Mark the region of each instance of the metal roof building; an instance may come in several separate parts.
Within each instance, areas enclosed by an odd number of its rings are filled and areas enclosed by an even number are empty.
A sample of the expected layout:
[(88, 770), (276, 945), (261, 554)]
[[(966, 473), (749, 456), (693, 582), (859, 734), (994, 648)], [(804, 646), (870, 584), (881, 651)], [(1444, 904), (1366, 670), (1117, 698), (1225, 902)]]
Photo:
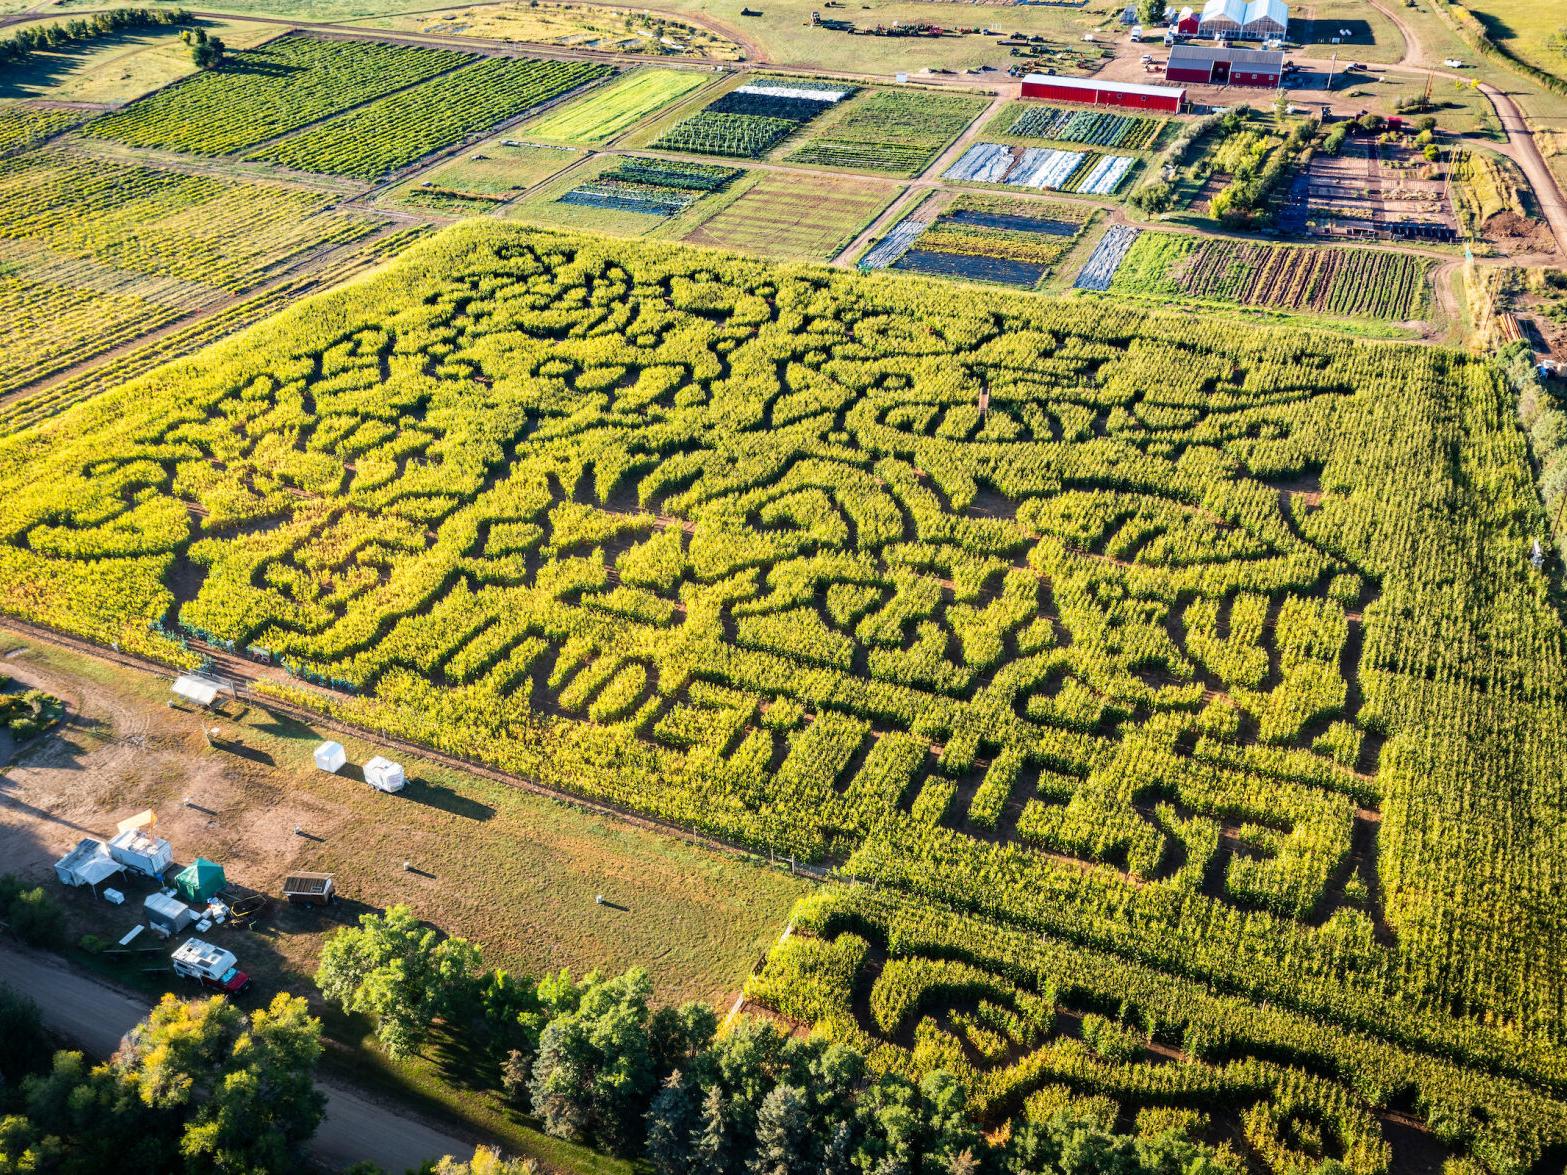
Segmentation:
[(1022, 81), (1021, 97), (1142, 109), (1178, 114), (1185, 101), (1184, 88), (1085, 78), (1078, 78), (1035, 73), (1027, 75)]
[(1227, 46), (1216, 47), (1177, 45), (1171, 49), (1165, 75), (1169, 81), (1203, 85), (1236, 85), (1274, 88), (1280, 84), (1283, 70), (1283, 52), (1235, 48)]
[(1288, 4), (1283, 0), (1206, 0), (1200, 19), (1201, 35), (1209, 37), (1264, 40), (1286, 36), (1289, 17)]

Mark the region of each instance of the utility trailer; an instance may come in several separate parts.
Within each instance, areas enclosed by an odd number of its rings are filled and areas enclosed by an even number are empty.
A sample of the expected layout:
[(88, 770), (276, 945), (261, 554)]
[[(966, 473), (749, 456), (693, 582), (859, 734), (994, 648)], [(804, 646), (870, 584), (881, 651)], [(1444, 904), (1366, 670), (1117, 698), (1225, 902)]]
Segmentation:
[(283, 895), (291, 905), (303, 905), (326, 906), (336, 898), (333, 875), (318, 873), (299, 873), (288, 876), (283, 883)]

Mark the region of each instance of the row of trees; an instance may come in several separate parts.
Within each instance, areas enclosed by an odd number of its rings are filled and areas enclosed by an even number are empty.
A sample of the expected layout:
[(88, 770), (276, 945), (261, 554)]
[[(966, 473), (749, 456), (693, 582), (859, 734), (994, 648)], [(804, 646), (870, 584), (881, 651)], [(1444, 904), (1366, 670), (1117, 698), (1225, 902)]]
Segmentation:
[(155, 10), (144, 8), (117, 8), (95, 14), (88, 18), (80, 18), (48, 25), (29, 26), (0, 41), (0, 62), (20, 63), (38, 52), (68, 47), (73, 44), (95, 40), (123, 31), (188, 24), (192, 19), (190, 13), (183, 9)]
[(1218, 1175), (1228, 1169), (1215, 1153), (1175, 1132), (1146, 1139), (1115, 1135), (1085, 1119), (1065, 1114), (1019, 1126), (992, 1144), (980, 1136), (963, 1083), (951, 1073), (935, 1071), (917, 1083), (896, 1075), (872, 1073), (863, 1054), (843, 1045), (784, 1035), (768, 1020), (744, 1019), (721, 1035), (713, 1009), (702, 1003), (652, 1008), (652, 985), (643, 970), (574, 980), (565, 972), (535, 980), (498, 970), (483, 971), (480, 947), (421, 925), (407, 907), (396, 906), (334, 936), (324, 947), (317, 979), (322, 992), (348, 1010), (374, 1015), (382, 1043), (396, 1056), (417, 1048), (441, 1019), (440, 1030), (495, 1065), (491, 1079), (519, 1109), (533, 1113), (550, 1135), (627, 1157), (642, 1157), (658, 1175), (683, 1175), (690, 1171), (737, 1175), (903, 1175), (1046, 1171)]
[(323, 1117), (325, 1099), (314, 1087), (314, 1072), (321, 1050), (319, 1021), (310, 1016), (304, 999), (280, 993), (266, 1008), (246, 1013), (221, 996), (185, 1003), (169, 995), (127, 1036), (113, 1058), (96, 1066), (75, 1050), (51, 1054), (35, 1005), (0, 987), (0, 1172), (57, 1172), (61, 1175), (90, 1175), (116, 1169), (146, 1171), (287, 1172), (301, 1169), (301, 1149)]

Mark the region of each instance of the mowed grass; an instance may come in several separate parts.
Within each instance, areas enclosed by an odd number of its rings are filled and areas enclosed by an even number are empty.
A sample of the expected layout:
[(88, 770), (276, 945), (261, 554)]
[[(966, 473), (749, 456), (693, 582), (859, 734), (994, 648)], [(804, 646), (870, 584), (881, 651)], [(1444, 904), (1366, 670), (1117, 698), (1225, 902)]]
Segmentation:
[(592, 144), (605, 142), (642, 120), (654, 111), (700, 87), (710, 79), (696, 72), (674, 69), (643, 69), (624, 77), (552, 112), (524, 128), (524, 133), (539, 139), (572, 143)]
[[(786, 923), (788, 911), (809, 884), (782, 870), (532, 792), (395, 753), (410, 781), (398, 796), (381, 795), (352, 775), (379, 747), (252, 706), (236, 720), (167, 711), (168, 680), (4, 634), (0, 647), (27, 649), (16, 675), (34, 665), (47, 674), (42, 683), (69, 698), (100, 698), (82, 717), (147, 732), (159, 752), (115, 761), (115, 786), (98, 788), (102, 807), (72, 807), (68, 829), (49, 818), (46, 795), (20, 793), (34, 807), (9, 809), (9, 823), (37, 822), (35, 834), (53, 852), (80, 835), (75, 825), (108, 830), (129, 811), (152, 806), (182, 861), (202, 855), (225, 863), (230, 880), (276, 896), (286, 873), (302, 870), (332, 872), (349, 909), (334, 919), (277, 907), (269, 917), (272, 932), (247, 950), (246, 963), (261, 985), (306, 990), (323, 939), (352, 910), (404, 902), (435, 926), (482, 943), (488, 963), (528, 972), (649, 969), (660, 1003), (699, 999), (725, 1007)], [(351, 765), (341, 777), (316, 771), (310, 753), (327, 737), (343, 741)], [(134, 913), (91, 904), (94, 919), (134, 922)], [(207, 746), (200, 733), (204, 724), (224, 731), (216, 749)], [(116, 937), (127, 928), (105, 922), (89, 929)], [(214, 813), (210, 818), (183, 804), (186, 796)], [(93, 759), (83, 757), (83, 775), (95, 777)]]
[(813, 177), (807, 182), (795, 174), (767, 173), (759, 175), (732, 200), (682, 238), (686, 243), (716, 247), (773, 258), (797, 260), (826, 260), (836, 255), (903, 190), (899, 184), (841, 177)]
[(1567, 7), (1559, 0), (1472, 0), (1467, 5), (1483, 23), (1492, 39), (1522, 60), (1567, 81)]
[[(128, 30), (91, 42), (37, 53), (21, 63), (8, 64), (0, 76), (0, 98), (43, 98), (60, 101), (125, 103), (197, 71), (188, 46), (179, 38), (180, 29), (169, 26), (142, 30)], [(230, 49), (247, 49), (278, 35), (283, 27), (253, 22), (207, 21), (200, 22), (211, 35), (219, 36)], [(75, 16), (71, 12), (62, 17), (33, 23), (48, 24)]]

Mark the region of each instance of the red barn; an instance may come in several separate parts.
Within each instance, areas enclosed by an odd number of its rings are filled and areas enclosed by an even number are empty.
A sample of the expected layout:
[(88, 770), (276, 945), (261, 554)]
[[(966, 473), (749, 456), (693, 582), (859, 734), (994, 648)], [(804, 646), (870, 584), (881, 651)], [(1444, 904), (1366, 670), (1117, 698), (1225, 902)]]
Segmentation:
[(1231, 85), (1265, 88), (1278, 88), (1283, 70), (1283, 52), (1221, 47), (1208, 47), (1179, 45), (1172, 48), (1166, 69), (1166, 77), (1168, 81), (1204, 85)]
[(1175, 31), (1178, 36), (1195, 37), (1200, 34), (1201, 17), (1190, 7), (1182, 7), (1175, 23)]
[(1185, 88), (1039, 74), (1029, 74), (1022, 80), (1021, 97), (1058, 101), (1135, 108), (1174, 114), (1180, 112), (1185, 100)]

